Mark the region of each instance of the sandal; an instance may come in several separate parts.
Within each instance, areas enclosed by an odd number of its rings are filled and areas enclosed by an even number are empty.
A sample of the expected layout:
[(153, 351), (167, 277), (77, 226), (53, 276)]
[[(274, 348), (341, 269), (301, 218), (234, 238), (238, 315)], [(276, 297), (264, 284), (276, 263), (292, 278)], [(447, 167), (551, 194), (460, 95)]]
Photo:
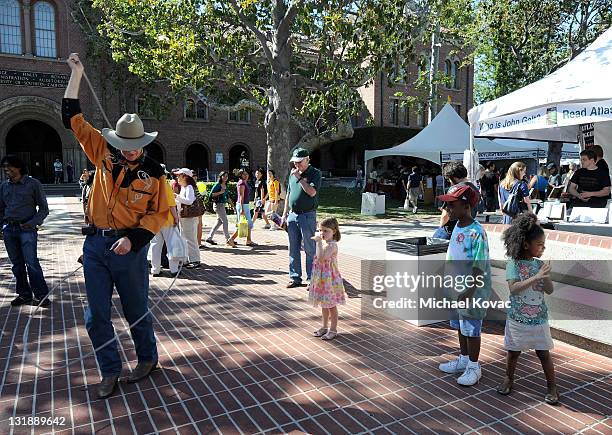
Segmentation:
[(337, 331), (335, 331), (329, 330), (326, 334), (321, 337), (323, 341), (324, 340), (332, 340), (336, 338), (338, 334)]
[(226, 243), (226, 245), (227, 245), (233, 248), (234, 247), (236, 246), (236, 242), (231, 239), (228, 239)]
[(244, 244), (247, 246), (252, 246), (250, 247), (259, 246), (256, 243), (252, 242), (248, 242)]
[(496, 390), (498, 394), (503, 395), (508, 395), (512, 392), (513, 382), (513, 381), (507, 378), (506, 378), (502, 384)]
[(321, 337), (325, 335), (328, 331), (328, 328), (325, 328), (323, 327), (319, 329), (315, 331), (314, 331), (313, 335), (316, 337)]
[(557, 390), (555, 386), (552, 392), (549, 391), (545, 396), (544, 400), (547, 404), (552, 405), (556, 405), (559, 401), (559, 395)]

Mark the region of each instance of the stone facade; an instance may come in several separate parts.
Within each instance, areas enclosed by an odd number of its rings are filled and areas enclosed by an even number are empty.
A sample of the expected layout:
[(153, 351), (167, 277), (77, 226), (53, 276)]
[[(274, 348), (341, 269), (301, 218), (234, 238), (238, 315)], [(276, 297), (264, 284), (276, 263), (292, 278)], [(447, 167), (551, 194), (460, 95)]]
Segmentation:
[[(70, 52), (79, 52), (93, 86), (112, 124), (124, 112), (137, 112), (142, 116), (146, 131), (159, 131), (158, 141), (148, 147), (149, 154), (162, 161), (170, 168), (184, 166), (199, 170), (201, 176), (213, 176), (221, 170), (233, 169), (245, 164), (253, 168), (265, 166), (267, 153), (262, 114), (256, 113), (241, 117), (202, 107), (201, 116), (197, 116), (197, 107), (176, 106), (160, 120), (146, 114), (139, 104), (145, 93), (127, 85), (117, 90), (106, 79), (108, 71), (104, 64), (88, 59), (84, 35), (72, 17), (71, 0), (43, 0), (55, 13), (55, 54), (53, 58), (37, 56), (37, 40), (34, 30), (34, 12), (41, 0), (8, 0), (7, 4), (18, 5), (20, 17), (21, 53), (8, 54), (6, 49), (0, 49), (0, 156), (10, 153), (17, 153), (29, 164), (31, 174), (47, 181), (52, 177), (52, 161), (59, 157), (64, 163), (73, 162), (76, 177), (86, 165), (86, 160), (73, 136), (61, 123), (59, 108), (70, 71), (65, 61)], [(411, 108), (405, 120), (401, 109), (397, 119), (393, 119), (391, 109), (397, 90), (414, 96), (413, 86), (409, 84), (389, 88), (384, 72), (368, 87), (363, 89), (362, 95), (378, 130), (372, 133), (364, 124), (356, 122), (356, 139), (329, 145), (318, 151), (317, 158), (323, 166), (353, 169), (363, 160), (363, 150), (367, 148), (393, 145), (418, 132), (421, 127), (417, 112)], [(452, 102), (460, 105), (460, 115), (465, 118), (467, 111), (472, 105), (472, 90), (473, 76), (471, 66), (459, 70), (457, 89), (440, 87), (439, 94), (442, 104), (450, 95)], [(80, 93), (81, 105), (86, 118), (97, 128), (106, 127), (104, 119), (87, 85), (83, 81)], [(444, 44), (441, 48), (439, 68), (443, 70), (452, 47)], [(417, 75), (417, 63), (408, 63), (409, 80)], [(452, 59), (460, 59), (464, 54), (460, 53)], [(419, 51), (426, 56), (427, 50), (423, 48)], [(298, 141), (299, 135), (295, 131), (293, 135)]]
[[(131, 89), (109, 90), (109, 83), (100, 83), (106, 72), (104, 66), (87, 60), (85, 38), (71, 16), (71, 1), (48, 0), (55, 12), (56, 58), (36, 57), (35, 40), (31, 16), (35, 3), (28, 0), (18, 0), (22, 39), (21, 54), (0, 53), (0, 157), (8, 153), (17, 153), (30, 165), (30, 173), (46, 181), (52, 176), (51, 162), (58, 157), (65, 163), (73, 162), (76, 175), (86, 166), (86, 160), (74, 136), (64, 128), (61, 122), (60, 105), (70, 71), (65, 60), (72, 51), (80, 53), (88, 75), (111, 123), (115, 122), (123, 111), (138, 111), (138, 96)], [(266, 144), (261, 115), (253, 113), (238, 120), (231, 120), (228, 112), (208, 110), (206, 119), (185, 119), (185, 108), (180, 104), (161, 120), (142, 116), (146, 131), (159, 131), (158, 141), (150, 147), (150, 154), (162, 158), (169, 168), (186, 166), (199, 170), (201, 176), (205, 176), (208, 170), (211, 176), (233, 165), (248, 163), (251, 168), (266, 164)], [(103, 117), (84, 80), (80, 90), (81, 105), (86, 118), (97, 128), (106, 127)], [(55, 80), (36, 78), (37, 73), (55, 74)], [(45, 124), (44, 134), (27, 134), (40, 127)], [(27, 80), (17, 80), (16, 77), (27, 76)]]

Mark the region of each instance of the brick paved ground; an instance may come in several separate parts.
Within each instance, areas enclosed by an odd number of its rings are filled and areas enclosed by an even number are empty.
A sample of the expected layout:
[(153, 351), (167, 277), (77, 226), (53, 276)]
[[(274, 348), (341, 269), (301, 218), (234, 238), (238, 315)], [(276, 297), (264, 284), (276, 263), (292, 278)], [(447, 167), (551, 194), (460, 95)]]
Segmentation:
[[(340, 338), (328, 343), (310, 336), (319, 323), (319, 313), (304, 301), (304, 290), (285, 290), (287, 257), (283, 233), (258, 230), (253, 238), (262, 245), (252, 249), (244, 246), (234, 250), (220, 246), (203, 251), (204, 269), (184, 272), (165, 300), (158, 299), (171, 280), (163, 277), (151, 280), (151, 302), (161, 301), (154, 311), (162, 369), (138, 385), (121, 384), (118, 394), (106, 401), (93, 401), (98, 375), (94, 357), (49, 374), (23, 359), (22, 333), (31, 308), (10, 308), (14, 285), (3, 246), (0, 252), (0, 326), (0, 433), (175, 433), (286, 433), (294, 431), (313, 433), (454, 433), (458, 432), (501, 433), (612, 433), (611, 360), (556, 341), (554, 356), (563, 403), (555, 408), (542, 403), (545, 384), (537, 358), (529, 354), (520, 360), (514, 393), (508, 397), (498, 396), (494, 390), (504, 371), (501, 329), (490, 326), (483, 337), (482, 355), (483, 377), (479, 385), (467, 389), (458, 387), (453, 376), (439, 374), (436, 366), (456, 350), (455, 333), (443, 325), (417, 328), (401, 322), (366, 321), (360, 318), (360, 299), (353, 289), (359, 286), (359, 259), (342, 251), (339, 263), (352, 295), (346, 307), (341, 307)], [(83, 277), (81, 271), (61, 285), (51, 309), (35, 317), (30, 329), (32, 360), (46, 366), (84, 355), (92, 350), (82, 321), (85, 302)], [(80, 236), (59, 234), (58, 228), (46, 230), (40, 243), (42, 262), (51, 286), (75, 267), (81, 244)], [(62, 417), (66, 424), (34, 428), (10, 426), (10, 417)], [(50, 217), (63, 228), (77, 225), (76, 203)], [(120, 347), (128, 369), (135, 366), (135, 354), (130, 338), (122, 337)], [(114, 313), (117, 330), (126, 329), (116, 299)]]

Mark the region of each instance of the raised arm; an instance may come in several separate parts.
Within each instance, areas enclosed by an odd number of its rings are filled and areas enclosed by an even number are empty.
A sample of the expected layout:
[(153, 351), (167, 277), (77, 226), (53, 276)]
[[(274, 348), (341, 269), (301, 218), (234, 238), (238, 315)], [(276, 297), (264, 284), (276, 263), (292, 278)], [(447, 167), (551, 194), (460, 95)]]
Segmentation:
[(68, 85), (64, 94), (64, 98), (75, 99), (79, 99), (79, 91), (81, 79), (84, 71), (83, 65), (80, 61), (79, 57), (77, 53), (71, 53), (68, 58), (67, 62), (71, 69), (71, 74)]

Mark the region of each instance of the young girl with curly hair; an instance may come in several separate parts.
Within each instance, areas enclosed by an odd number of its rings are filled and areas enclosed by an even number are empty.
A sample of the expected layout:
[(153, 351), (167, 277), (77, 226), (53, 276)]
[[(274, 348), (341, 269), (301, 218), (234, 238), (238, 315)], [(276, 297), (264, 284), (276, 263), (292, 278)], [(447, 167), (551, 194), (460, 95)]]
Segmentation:
[(498, 394), (509, 395), (512, 390), (516, 365), (521, 352), (534, 349), (541, 362), (547, 382), (547, 393), (544, 399), (549, 404), (557, 404), (559, 396), (556, 385), (553, 361), (550, 352), (553, 346), (548, 319), (548, 312), (543, 293), (549, 294), (553, 293), (553, 284), (550, 275), (551, 268), (540, 259), (545, 249), (545, 233), (538, 223), (535, 214), (527, 213), (518, 216), (504, 233), (503, 238), (508, 258), (506, 277), (510, 291), (510, 306), (505, 328), (504, 346), (507, 351), (507, 365), (505, 380), (497, 389)]

